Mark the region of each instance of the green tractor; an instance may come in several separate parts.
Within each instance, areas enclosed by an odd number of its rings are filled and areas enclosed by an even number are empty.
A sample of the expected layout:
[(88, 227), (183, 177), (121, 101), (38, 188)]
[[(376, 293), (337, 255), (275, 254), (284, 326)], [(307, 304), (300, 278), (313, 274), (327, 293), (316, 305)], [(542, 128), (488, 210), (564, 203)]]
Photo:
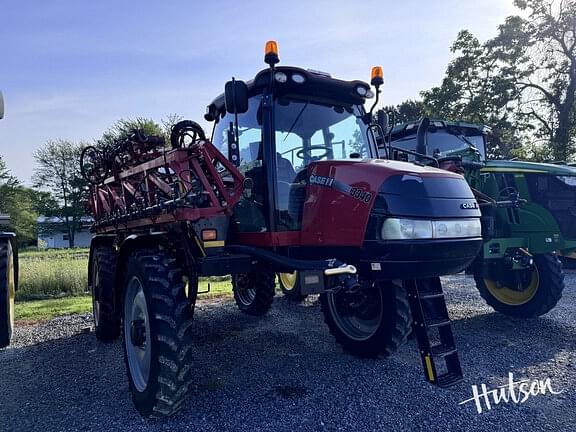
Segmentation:
[(486, 150), (491, 131), (487, 126), (461, 122), (451, 122), (425, 118), (420, 121), (405, 123), (388, 128), (385, 141), (379, 151), (393, 154), (395, 158), (413, 160), (463, 174), (472, 188), (482, 212), (482, 232), (484, 243), (481, 252), (468, 270), (473, 274), (478, 290), (486, 302), (497, 311), (508, 315), (528, 318), (542, 315), (553, 309), (561, 297), (564, 286), (564, 277), (559, 255), (568, 256), (576, 252), (576, 167), (562, 165), (505, 160), (488, 160)]

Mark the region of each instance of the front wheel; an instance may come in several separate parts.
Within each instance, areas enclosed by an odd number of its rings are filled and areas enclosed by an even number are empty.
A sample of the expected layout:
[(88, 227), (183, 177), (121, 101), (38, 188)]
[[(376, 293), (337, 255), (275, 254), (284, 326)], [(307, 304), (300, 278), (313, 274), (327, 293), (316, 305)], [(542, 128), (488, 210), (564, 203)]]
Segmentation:
[(300, 289), (299, 276), (297, 270), (292, 273), (279, 273), (278, 277), (280, 288), (283, 293), (285, 298), (291, 301), (296, 302), (301, 302), (307, 298), (307, 294), (302, 294)]
[(534, 263), (533, 267), (517, 273), (513, 279), (510, 275), (511, 271), (499, 278), (490, 278), (475, 274), (475, 282), (480, 294), (487, 304), (497, 311), (507, 315), (526, 318), (536, 317), (545, 314), (555, 307), (562, 296), (564, 285), (564, 276), (561, 262), (554, 253), (534, 255)]
[(12, 243), (7, 239), (2, 239), (0, 242), (0, 349), (8, 346), (12, 337), (14, 326), (14, 310), (15, 290), (16, 286), (15, 281), (14, 251), (12, 247)]
[(372, 358), (389, 355), (396, 351), (406, 340), (411, 330), (412, 321), (406, 292), (401, 282), (397, 281), (383, 281), (381, 282), (366, 282), (362, 284), (362, 288), (356, 292), (352, 293), (341, 291), (336, 293), (328, 292), (320, 295), (321, 308), (324, 315), (324, 319), (331, 333), (344, 350), (359, 357)]
[(147, 249), (135, 253), (128, 259), (124, 281), (123, 324), (123, 339), (124, 355), (132, 398), (137, 409), (144, 417), (164, 417), (174, 413), (180, 409), (192, 385), (192, 323), (193, 311), (197, 290), (196, 278), (186, 276), (174, 257), (158, 249)]

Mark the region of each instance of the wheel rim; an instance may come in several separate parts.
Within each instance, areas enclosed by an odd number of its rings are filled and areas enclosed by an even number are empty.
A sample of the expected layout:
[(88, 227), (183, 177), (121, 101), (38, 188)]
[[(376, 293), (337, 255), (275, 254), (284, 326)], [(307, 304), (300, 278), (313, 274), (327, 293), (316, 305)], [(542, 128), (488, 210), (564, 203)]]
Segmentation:
[(99, 267), (98, 260), (95, 260), (93, 270), (92, 279), (93, 283), (92, 284), (92, 296), (93, 312), (93, 316), (95, 327), (98, 327), (99, 323), (100, 305), (99, 301), (97, 299), (97, 295), (100, 284), (99, 271)]
[(126, 292), (124, 307), (124, 340), (129, 369), (132, 380), (135, 387), (138, 391), (143, 392), (147, 386), (150, 372), (151, 358), (150, 323), (146, 300), (143, 288), (140, 281), (137, 277), (133, 277), (129, 283)]
[(519, 306), (528, 303), (537, 293), (539, 286), (539, 274), (538, 270), (535, 266), (532, 272), (531, 277), (529, 282), (523, 290), (513, 289), (507, 286), (502, 286), (498, 281), (484, 278), (484, 282), (486, 287), (490, 294), (500, 302), (507, 305), (514, 306)]
[(256, 296), (256, 290), (251, 286), (250, 279), (247, 275), (239, 275), (237, 281), (236, 288), (236, 292), (238, 300), (244, 305), (248, 306), (252, 304)]
[(8, 301), (9, 327), (9, 338), (13, 337), (12, 336), (14, 325), (15, 303), (15, 293), (14, 262), (13, 255), (14, 254), (10, 253), (8, 261), (7, 290)]
[(346, 299), (346, 294), (342, 292), (336, 294), (332, 293), (327, 293), (327, 303), (334, 321), (339, 328), (348, 338), (358, 341), (365, 341), (374, 335), (378, 330), (382, 322), (384, 312), (382, 294), (380, 289), (376, 286), (363, 289), (361, 295), (366, 296), (359, 307), (351, 308), (349, 304), (349, 299)]
[(298, 272), (294, 271), (293, 273), (280, 273), (279, 276), (280, 281), (283, 287), (286, 291), (291, 291), (295, 288), (298, 276)]

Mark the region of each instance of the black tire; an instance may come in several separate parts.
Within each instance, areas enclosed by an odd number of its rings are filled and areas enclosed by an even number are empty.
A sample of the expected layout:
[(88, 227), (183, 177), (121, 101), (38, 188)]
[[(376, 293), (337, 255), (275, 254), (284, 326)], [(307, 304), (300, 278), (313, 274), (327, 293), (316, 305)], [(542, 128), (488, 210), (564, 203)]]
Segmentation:
[(363, 358), (370, 358), (385, 357), (395, 352), (401, 345), (405, 343), (412, 327), (412, 321), (407, 294), (401, 282), (384, 281), (375, 283), (370, 287), (365, 288), (369, 293), (369, 299), (364, 303), (375, 311), (380, 308), (381, 314), (381, 319), (375, 322), (371, 331), (366, 331), (366, 335), (353, 334), (354, 332), (342, 323), (342, 315), (337, 304), (344, 300), (344, 292), (320, 294), (320, 301), (325, 323), (327, 324), (330, 332), (347, 353)]
[(535, 273), (531, 273), (530, 283), (524, 291), (511, 290), (505, 287), (498, 288), (495, 281), (485, 279), (481, 276), (475, 275), (475, 282), (481, 296), (495, 311), (511, 316), (529, 318), (540, 316), (554, 308), (562, 296), (564, 288), (564, 275), (561, 262), (554, 253), (534, 255)]
[[(191, 120), (182, 120), (174, 125), (171, 130), (170, 139), (171, 145), (173, 149), (185, 147), (199, 140), (206, 140), (205, 134), (201, 126), (197, 123)], [(186, 138), (189, 138), (189, 142), (186, 142)]]
[(278, 279), (280, 288), (283, 293), (285, 298), (290, 301), (295, 302), (301, 302), (305, 300), (308, 296), (306, 294), (302, 294), (300, 290), (300, 286), (297, 271), (291, 273), (278, 273)]
[[(123, 340), (124, 356), (132, 399), (138, 411), (145, 417), (158, 418), (172, 415), (181, 408), (192, 386), (192, 353), (193, 341), (192, 334), (193, 314), (197, 291), (197, 279), (195, 275), (185, 275), (177, 260), (165, 251), (157, 249), (146, 249), (132, 254), (127, 262), (124, 282), (123, 329)], [(140, 349), (149, 351), (148, 375), (138, 373), (138, 367), (134, 365), (134, 352)], [(145, 305), (147, 320), (132, 319), (140, 306)], [(130, 296), (135, 287), (142, 293), (137, 299)]]
[(102, 183), (107, 178), (109, 171), (107, 163), (100, 150), (93, 146), (87, 146), (82, 150), (80, 158), (80, 170), (81, 174), (90, 184), (97, 185)]
[(14, 325), (14, 315), (15, 279), (15, 260), (14, 253), (11, 242), (7, 239), (0, 239), (0, 349), (9, 345), (12, 337)]
[(100, 246), (94, 249), (92, 257), (92, 263), (91, 288), (93, 308), (93, 314), (95, 329), (95, 335), (98, 340), (105, 342), (113, 341), (119, 337), (121, 330), (121, 326), (120, 319), (115, 310), (114, 303), (114, 288), (117, 258), (117, 255), (113, 248), (108, 246)]
[(246, 314), (256, 316), (261, 316), (267, 313), (271, 307), (275, 293), (275, 273), (265, 270), (261, 270), (243, 274), (237, 274), (232, 276), (232, 282), (234, 298), (239, 309)]

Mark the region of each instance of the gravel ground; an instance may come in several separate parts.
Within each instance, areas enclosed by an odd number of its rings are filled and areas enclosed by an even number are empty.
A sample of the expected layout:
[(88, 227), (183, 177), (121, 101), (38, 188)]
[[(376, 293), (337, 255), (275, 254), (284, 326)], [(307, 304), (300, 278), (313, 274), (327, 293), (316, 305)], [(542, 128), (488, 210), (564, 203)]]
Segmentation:
[[(449, 389), (438, 389), (425, 382), (413, 339), (387, 360), (360, 360), (340, 352), (326, 329), (316, 300), (293, 306), (279, 296), (271, 313), (262, 319), (240, 314), (231, 300), (200, 301), (196, 315), (196, 351), (197, 385), (184, 409), (174, 417), (160, 421), (143, 420), (134, 409), (128, 393), (120, 342), (106, 345), (95, 341), (89, 316), (62, 317), (43, 324), (18, 328), (11, 348), (0, 351), (0, 431), (206, 431), (314, 431), (318, 430), (389, 431), (443, 431), (452, 430), (483, 431), (573, 431), (576, 427), (576, 317), (575, 271), (566, 277), (567, 288), (560, 305), (543, 318), (531, 320), (517, 320), (494, 313), (479, 297), (470, 278), (456, 276), (443, 279), (466, 381)], [(479, 415), (473, 403), (457, 404), (472, 397), (471, 385), (485, 383), (491, 388), (505, 383), (510, 371), (517, 378), (544, 379), (550, 376), (553, 390), (564, 390), (560, 395), (538, 395), (521, 404), (501, 404)]]

